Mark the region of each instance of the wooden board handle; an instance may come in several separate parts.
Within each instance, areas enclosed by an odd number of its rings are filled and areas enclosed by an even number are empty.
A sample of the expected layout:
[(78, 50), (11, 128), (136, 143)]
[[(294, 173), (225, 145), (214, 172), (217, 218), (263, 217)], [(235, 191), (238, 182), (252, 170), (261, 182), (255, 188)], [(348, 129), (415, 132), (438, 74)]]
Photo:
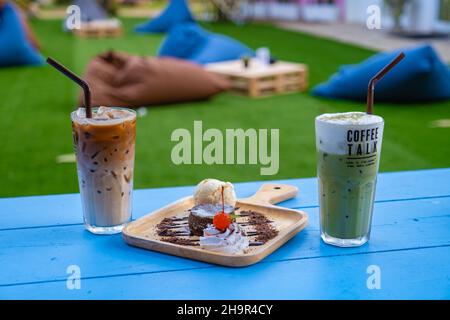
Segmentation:
[(257, 192), (252, 196), (248, 198), (240, 199), (238, 200), (241, 202), (260, 205), (273, 205), (280, 202), (290, 199), (294, 197), (298, 194), (298, 188), (294, 186), (282, 184), (272, 183), (267, 184), (263, 184)]

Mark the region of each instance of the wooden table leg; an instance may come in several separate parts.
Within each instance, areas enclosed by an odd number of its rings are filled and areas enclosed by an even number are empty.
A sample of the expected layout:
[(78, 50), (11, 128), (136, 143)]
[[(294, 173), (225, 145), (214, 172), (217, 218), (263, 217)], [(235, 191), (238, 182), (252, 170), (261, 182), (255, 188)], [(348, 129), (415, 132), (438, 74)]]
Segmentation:
[(307, 89), (308, 85), (308, 69), (305, 68), (305, 70), (300, 72), (299, 73), (299, 89), (300, 91), (304, 91)]
[(259, 88), (257, 79), (251, 78), (253, 79), (249, 79), (249, 84), (248, 82), (249, 87), (248, 91), (250, 96), (252, 97), (256, 97), (259, 96)]
[(281, 93), (285, 91), (285, 87), (284, 76), (282, 75), (277, 75), (275, 78), (275, 92), (277, 93)]

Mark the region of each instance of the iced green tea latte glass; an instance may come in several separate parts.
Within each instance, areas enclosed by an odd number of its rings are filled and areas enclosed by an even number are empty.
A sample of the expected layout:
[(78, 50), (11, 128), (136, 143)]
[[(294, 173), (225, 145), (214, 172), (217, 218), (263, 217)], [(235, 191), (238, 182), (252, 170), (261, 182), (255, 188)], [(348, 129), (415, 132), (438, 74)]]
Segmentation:
[(324, 114), (317, 117), (315, 121), (317, 157), (317, 170), (319, 186), (320, 219), (321, 237), (325, 243), (343, 247), (359, 246), (369, 241), (378, 168), (379, 164), (384, 122), (381, 117), (360, 112), (350, 112), (346, 113)]

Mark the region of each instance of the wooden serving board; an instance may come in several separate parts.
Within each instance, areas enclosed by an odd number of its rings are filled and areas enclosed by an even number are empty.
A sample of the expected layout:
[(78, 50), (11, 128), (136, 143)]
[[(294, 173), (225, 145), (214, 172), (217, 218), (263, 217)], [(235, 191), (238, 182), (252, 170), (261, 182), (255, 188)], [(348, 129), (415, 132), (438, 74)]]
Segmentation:
[(273, 204), (295, 197), (299, 191), (295, 186), (280, 184), (265, 184), (251, 197), (238, 200), (236, 207), (240, 208), (238, 212), (249, 210), (259, 212), (274, 222), (272, 224), (278, 231), (278, 235), (262, 245), (249, 247), (244, 254), (229, 254), (219, 253), (203, 249), (198, 246), (179, 245), (162, 241), (155, 228), (163, 219), (175, 216), (184, 217), (188, 215), (187, 210), (194, 206), (194, 200), (192, 196), (183, 198), (177, 201), (128, 224), (122, 232), (124, 240), (130, 245), (186, 258), (222, 265), (235, 267), (251, 265), (258, 262), (276, 250), (304, 228), (309, 218), (305, 212), (276, 206)]

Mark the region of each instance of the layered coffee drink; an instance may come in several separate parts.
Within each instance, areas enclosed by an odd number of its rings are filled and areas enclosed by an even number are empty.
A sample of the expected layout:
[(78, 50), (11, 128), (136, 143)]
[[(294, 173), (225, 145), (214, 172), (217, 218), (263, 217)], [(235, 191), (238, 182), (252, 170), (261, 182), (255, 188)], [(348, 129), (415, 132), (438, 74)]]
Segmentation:
[(126, 223), (131, 220), (131, 210), (135, 146), (136, 113), (132, 110), (123, 108), (98, 107), (93, 109), (92, 118), (86, 118), (84, 108), (79, 109), (71, 114), (74, 144), (76, 153), (79, 184), (85, 225), (88, 230), (97, 234), (111, 234), (120, 232)]
[(384, 122), (381, 117), (360, 112), (350, 112), (346, 113), (324, 114), (316, 118), (317, 169), (319, 185), (320, 218), (321, 236), (326, 243), (344, 247), (361, 245), (369, 240), (378, 168), (379, 164)]

